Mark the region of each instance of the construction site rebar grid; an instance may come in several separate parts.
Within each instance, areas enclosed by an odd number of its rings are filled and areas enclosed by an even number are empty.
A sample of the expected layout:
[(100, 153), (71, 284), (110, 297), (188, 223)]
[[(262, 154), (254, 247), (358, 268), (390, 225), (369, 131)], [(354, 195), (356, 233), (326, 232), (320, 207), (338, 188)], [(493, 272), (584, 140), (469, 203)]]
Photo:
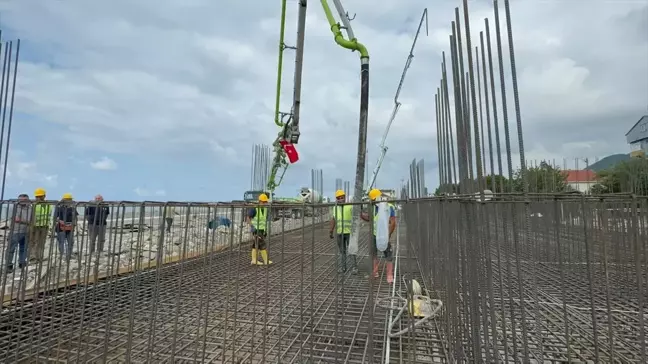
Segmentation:
[[(301, 219), (273, 218), (268, 248), (271, 266), (250, 265), (250, 234), (242, 221), (245, 211), (231, 207), (213, 207), (187, 204), (157, 205), (106, 204), (114, 215), (109, 222), (107, 249), (90, 253), (86, 223), (79, 223), (75, 236), (76, 245), (70, 259), (56, 250), (54, 239), (49, 239), (44, 260), (1, 276), (5, 285), (0, 336), (2, 361), (19, 362), (47, 361), (58, 362), (282, 362), (377, 362), (381, 360), (386, 312), (370, 305), (370, 297), (389, 292), (384, 278), (372, 287), (376, 294), (371, 295), (366, 275), (339, 274), (334, 265), (337, 247), (328, 234), (329, 207), (310, 208)], [(176, 214), (170, 230), (165, 220), (172, 205)], [(370, 351), (366, 335), (371, 335), (375, 345)], [(17, 208), (12, 204), (6, 211), (9, 218)], [(216, 226), (226, 216), (230, 226)], [(11, 237), (13, 224), (8, 224), (7, 237)], [(366, 232), (360, 247), (367, 246)], [(84, 211), (86, 207), (79, 203), (76, 210)]]
[[(84, 228), (80, 225), (76, 235), (78, 243), (69, 262), (51, 246), (46, 261), (1, 276), (5, 286), (0, 327), (0, 358), (4, 362), (246, 363), (360, 363), (394, 361), (409, 363), (461, 362), (614, 362), (643, 363), (646, 352), (646, 238), (644, 214), (648, 201), (634, 198), (595, 199), (540, 197), (531, 202), (504, 195), (485, 203), (469, 198), (415, 200), (396, 202), (399, 223), (391, 244), (397, 248), (395, 287), (388, 284), (381, 268), (381, 277), (372, 279), (368, 253), (360, 256), (360, 274), (337, 273), (337, 245), (328, 232), (329, 206), (315, 206), (300, 220), (280, 218), (273, 221), (268, 246), (271, 265), (250, 265), (250, 243), (240, 208), (174, 204), (176, 215), (169, 234), (156, 211), (166, 211), (163, 206), (110, 204), (113, 215), (104, 252), (88, 254)], [(387, 327), (394, 314), (376, 303), (393, 295), (407, 299), (410, 279), (416, 279), (423, 288), (423, 294), (443, 301), (441, 314), (416, 329), (409, 315), (396, 324), (396, 331), (413, 326), (401, 337), (388, 338)], [(512, 220), (524, 218), (525, 204), (533, 211), (531, 236), (513, 228)], [(369, 230), (366, 225), (360, 241), (360, 252), (369, 252)], [(467, 239), (467, 230), (472, 229), (477, 239)], [(230, 224), (217, 226), (228, 215)], [(15, 207), (3, 210), (13, 214)]]
[[(460, 361), (495, 362), (605, 362), (642, 363), (646, 361), (646, 315), (648, 295), (645, 284), (647, 276), (646, 233), (647, 199), (628, 198), (538, 197), (531, 200), (500, 197), (485, 204), (474, 199), (439, 200), (406, 205), (404, 213), (407, 225), (418, 225), (416, 232), (410, 231), (409, 238), (421, 250), (423, 269), (435, 294), (444, 302), (445, 311), (442, 318), (443, 334), (450, 357)], [(531, 218), (530, 234), (518, 228), (524, 218)]]

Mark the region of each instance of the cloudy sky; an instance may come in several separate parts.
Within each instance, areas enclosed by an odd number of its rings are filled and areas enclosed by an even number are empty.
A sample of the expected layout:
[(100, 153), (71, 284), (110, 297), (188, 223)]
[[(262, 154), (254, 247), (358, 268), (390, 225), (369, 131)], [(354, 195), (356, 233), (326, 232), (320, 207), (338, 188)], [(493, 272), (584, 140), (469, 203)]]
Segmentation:
[[(41, 186), (47, 188), (52, 198), (71, 191), (81, 201), (101, 192), (107, 199), (236, 200), (250, 187), (251, 146), (255, 143), (271, 144), (277, 132), (273, 116), (280, 1), (144, 0), (85, 1), (1, 0), (0, 23), (4, 40), (22, 38), (7, 192), (9, 196)], [(648, 0), (595, 0), (519, 0), (512, 3), (513, 26), (526, 150), (529, 159), (594, 157), (629, 151), (623, 134), (648, 110)], [(403, 105), (388, 139), (389, 151), (378, 180), (380, 188), (398, 187), (413, 158), (425, 159), (427, 185), (433, 189), (438, 183), (434, 94), (439, 81), (441, 52), (449, 50), (448, 35), (458, 0), (380, 0), (344, 0), (345, 8), (354, 15), (354, 31), (371, 53), (371, 92), (369, 122), (369, 166), (373, 169), (378, 155), (378, 146), (393, 105), (393, 96), (423, 8), (429, 4), (429, 35), (422, 34), (400, 99)], [(359, 56), (335, 45), (318, 1), (309, 1), (302, 106), (301, 161), (288, 170), (280, 194), (296, 195), (300, 186), (310, 184), (310, 168), (323, 168), (326, 193), (332, 190), (335, 178), (354, 179), (357, 142), (359, 87)], [(490, 1), (470, 0), (473, 45), (477, 45), (485, 16), (494, 19)], [(286, 52), (283, 110), (288, 110), (292, 87), (292, 53)], [(294, 45), (297, 1), (289, 0), (287, 43)]]

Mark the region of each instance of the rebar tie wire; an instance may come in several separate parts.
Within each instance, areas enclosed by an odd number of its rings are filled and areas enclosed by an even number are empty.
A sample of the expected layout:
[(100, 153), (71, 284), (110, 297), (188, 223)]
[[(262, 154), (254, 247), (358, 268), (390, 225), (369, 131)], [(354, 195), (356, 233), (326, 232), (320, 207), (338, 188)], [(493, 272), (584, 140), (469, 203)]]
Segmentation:
[[(425, 303), (431, 310), (425, 314), (412, 325), (405, 325), (407, 328), (394, 333), (393, 328), (397, 322), (401, 319), (409, 304), (408, 300), (402, 297), (396, 290), (396, 279), (392, 284), (392, 295), (388, 297), (384, 297), (376, 299), (376, 305), (391, 312), (398, 311), (395, 317), (390, 319), (387, 325), (387, 336), (390, 338), (397, 338), (408, 332), (413, 328), (417, 328), (421, 326), (437, 315), (441, 311), (443, 304), (441, 300), (437, 299), (433, 299), (428, 296), (421, 295), (412, 295), (412, 299), (411, 303), (413, 308), (414, 300), (420, 300), (422, 307)], [(394, 276), (398, 271), (400, 240), (397, 232), (395, 252)], [(407, 288), (406, 275), (401, 278)], [(400, 302), (401, 306), (394, 306)], [(428, 295), (430, 291), (426, 289)]]

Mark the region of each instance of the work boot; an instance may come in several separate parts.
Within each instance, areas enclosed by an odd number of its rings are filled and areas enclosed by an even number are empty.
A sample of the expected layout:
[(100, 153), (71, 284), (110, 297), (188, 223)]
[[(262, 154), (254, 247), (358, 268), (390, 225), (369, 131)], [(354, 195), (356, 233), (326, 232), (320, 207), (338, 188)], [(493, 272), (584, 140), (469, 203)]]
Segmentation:
[(393, 262), (388, 262), (386, 263), (387, 273), (387, 282), (391, 284), (394, 280), (394, 269)]
[(268, 259), (268, 255), (267, 250), (260, 250), (261, 255), (263, 262), (262, 264), (267, 265), (269, 265), (273, 263), (273, 262)]
[(379, 276), (379, 271), (378, 273), (379, 267), (379, 262), (377, 258), (374, 258), (373, 263), (373, 277), (378, 278)]
[(255, 249), (253, 248), (251, 252), (251, 265), (256, 265), (258, 264), (257, 255), (257, 249)]

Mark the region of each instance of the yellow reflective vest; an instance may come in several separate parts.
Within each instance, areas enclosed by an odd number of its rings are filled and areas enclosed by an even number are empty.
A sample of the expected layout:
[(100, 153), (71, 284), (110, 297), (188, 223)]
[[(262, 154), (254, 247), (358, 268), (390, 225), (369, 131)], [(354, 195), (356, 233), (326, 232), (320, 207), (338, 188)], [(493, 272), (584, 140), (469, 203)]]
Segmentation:
[(50, 205), (45, 203), (37, 203), (34, 209), (34, 226), (39, 227), (48, 227), (52, 222), (51, 213), (52, 215), (52, 209)]
[(336, 224), (336, 230), (338, 234), (350, 234), (352, 227), (352, 217), (353, 205), (346, 205), (342, 206), (334, 206), (334, 217)]
[(267, 222), (267, 208), (255, 208), (256, 213), (254, 218), (252, 220), (252, 224), (256, 230), (266, 230)]

